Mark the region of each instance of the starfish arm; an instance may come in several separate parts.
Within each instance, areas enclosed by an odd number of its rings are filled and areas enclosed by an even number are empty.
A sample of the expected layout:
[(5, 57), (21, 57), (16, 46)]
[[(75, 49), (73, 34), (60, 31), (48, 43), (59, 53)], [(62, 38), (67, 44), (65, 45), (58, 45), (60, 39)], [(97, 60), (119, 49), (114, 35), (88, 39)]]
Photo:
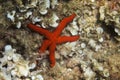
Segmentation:
[(75, 13), (71, 15), (70, 16), (63, 19), (58, 26), (54, 31), (53, 34), (55, 34), (55, 36), (59, 36), (62, 31), (67, 24), (73, 20), (73, 18), (77, 15)]
[(45, 35), (46, 38), (50, 38), (51, 32), (49, 32), (49, 31), (42, 28), (34, 25), (31, 23), (30, 23), (26, 26), (29, 28), (43, 35)]
[(51, 42), (48, 40), (44, 40), (39, 50), (40, 53), (42, 53), (47, 49)]
[(76, 35), (77, 36), (62, 36), (58, 38), (57, 44), (59, 44), (67, 42), (72, 42), (78, 40), (80, 36)]
[(50, 67), (54, 67), (56, 61), (55, 60), (55, 52), (56, 44), (54, 43), (50, 45), (49, 50), (50, 51), (49, 56), (50, 63)]

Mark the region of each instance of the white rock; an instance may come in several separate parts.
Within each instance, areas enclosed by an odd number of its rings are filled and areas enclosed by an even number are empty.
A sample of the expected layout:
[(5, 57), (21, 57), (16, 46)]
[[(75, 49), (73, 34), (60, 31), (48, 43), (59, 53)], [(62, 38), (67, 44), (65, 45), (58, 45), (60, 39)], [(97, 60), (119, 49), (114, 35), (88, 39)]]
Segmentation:
[(99, 10), (100, 16), (100, 20), (104, 20), (105, 16), (105, 7), (103, 6), (101, 6)]
[(41, 76), (43, 75), (40, 75), (40, 72), (43, 70), (36, 70), (38, 71), (34, 71), (30, 73), (31, 79), (34, 80), (43, 80), (45, 79)]
[(99, 51), (97, 50), (101, 49), (101, 45), (96, 45), (95, 47), (95, 51)]
[(38, 80), (44, 80), (42, 76), (40, 75), (38, 75), (36, 76)]
[(27, 10), (27, 8), (23, 6), (22, 6), (18, 8), (21, 13), (28, 11)]
[(6, 64), (8, 60), (7, 57), (7, 56), (2, 57), (4, 58), (0, 58), (0, 63), (1, 61), (0, 67), (1, 67), (5, 64)]
[(96, 44), (96, 41), (92, 39), (90, 39), (88, 43), (92, 48), (95, 48)]
[(92, 71), (90, 67), (86, 68), (84, 71), (84, 75), (86, 79), (87, 80), (94, 80), (96, 74), (94, 74), (96, 73)]
[(46, 9), (47, 8), (50, 8), (50, 0), (43, 0), (45, 4)]
[(19, 28), (17, 29), (21, 28), (21, 22), (19, 21), (16, 26), (16, 28)]
[(8, 56), (7, 57), (8, 60), (12, 60), (12, 55), (10, 55)]
[(65, 46), (68, 50), (72, 50), (75, 51), (75, 48), (77, 47), (75, 47), (77, 43), (75, 42), (71, 42), (73, 43), (66, 43)]
[(19, 63), (16, 65), (17, 70), (17, 74), (15, 75), (20, 76), (28, 76), (29, 72), (28, 62), (26, 61), (21, 63), (17, 62)]
[(8, 12), (7, 14), (7, 18), (9, 18), (13, 23), (15, 20), (15, 16), (14, 18), (16, 11), (13, 10), (12, 12)]
[[(11, 45), (6, 45), (5, 48), (4, 57), (3, 57), (4, 61), (1, 63), (3, 64), (7, 62), (5, 62), (6, 60), (4, 58), (8, 57), (7, 58), (8, 71), (9, 70), (11, 69), (11, 74), (13, 74), (15, 76), (19, 76), (19, 77), (23, 76), (27, 76), (29, 72), (28, 62), (29, 64), (29, 62), (24, 60), (21, 56), (20, 54), (15, 54), (15, 50), (13, 49), (12, 49)], [(13, 60), (12, 62), (10, 61)], [(9, 63), (8, 61), (9, 59)], [(13, 62), (14, 60), (14, 64)], [(12, 70), (13, 70), (13, 71), (12, 72)]]
[(108, 69), (104, 69), (103, 65), (100, 63), (98, 63), (98, 61), (94, 59), (92, 59), (93, 65), (95, 70), (97, 70), (101, 72), (104, 77), (109, 77), (110, 76), (109, 71)]
[(14, 62), (18, 62), (22, 56), (19, 54), (13, 54), (12, 58)]
[[(30, 77), (25, 79), (26, 80), (31, 80), (28, 78), (33, 78), (31, 77), (35, 76), (35, 79), (32, 80), (44, 80), (42, 76), (39, 74), (41, 71), (40, 69), (38, 72), (38, 70), (32, 73), (34, 74), (32, 75), (31, 76), (32, 72), (30, 72), (30, 68), (31, 69), (35, 68), (36, 64), (34, 63), (30, 65), (32, 66), (29, 66), (30, 62), (26, 60), (24, 60), (24, 59), (20, 54), (16, 54), (15, 51), (16, 50), (11, 48), (13, 47), (11, 45), (7, 45), (5, 46), (5, 50), (2, 54), (4, 55), (2, 56), (4, 57), (0, 58), (0, 79), (7, 80), (21, 80), (22, 75), (23, 76), (26, 77)], [(3, 65), (7, 65), (7, 67), (3, 67)], [(6, 58), (10, 57), (9, 58), (9, 59)]]
[(78, 29), (77, 22), (73, 21), (69, 27), (66, 28), (70, 31), (70, 33), (73, 35), (77, 35), (78, 33), (79, 27)]
[(73, 69), (69, 68), (68, 67), (67, 72), (71, 72), (72, 70)]
[(32, 17), (32, 22), (33, 24), (37, 22), (41, 22), (39, 21), (43, 20), (38, 17)]
[(25, 14), (25, 18), (29, 18), (30, 15), (32, 15), (32, 11), (29, 11)]
[(103, 32), (103, 28), (101, 27), (97, 27), (96, 30), (98, 34), (102, 34)]
[(53, 14), (53, 15), (50, 20), (49, 22), (51, 23), (49, 25), (53, 27), (57, 27), (58, 25), (57, 20), (59, 20), (58, 16), (54, 13)]
[(6, 45), (5, 47), (5, 51), (3, 52), (4, 56), (3, 58), (6, 58), (8, 60), (12, 60), (13, 58), (14, 52), (15, 54), (15, 50), (14, 48), (13, 50), (11, 45)]
[(41, 8), (40, 13), (43, 15), (47, 14), (48, 11), (44, 9), (43, 11)]
[(103, 71), (104, 70), (102, 64), (99, 64), (96, 59), (92, 59), (93, 64), (95, 68), (96, 69), (100, 71)]
[(39, 10), (40, 14), (44, 15), (48, 12), (47, 9), (50, 8), (50, 0), (41, 0), (39, 5), (41, 6), (40, 11)]
[(99, 42), (103, 42), (104, 41), (102, 37), (99, 39)]
[(45, 23), (43, 21), (42, 24), (41, 24), (43, 28), (46, 28)]
[(95, 71), (94, 73), (90, 67), (89, 67), (87, 62), (80, 60), (82, 71), (83, 69), (83, 74), (85, 78), (85, 80), (94, 80), (96, 73), (95, 75)]
[(12, 50), (12, 46), (10, 45), (6, 45), (5, 48), (5, 52), (8, 51)]
[(81, 48), (85, 48), (86, 46), (86, 44), (85, 43), (81, 43)]
[(120, 37), (120, 29), (116, 28), (114, 30)]
[(35, 80), (35, 76), (32, 76), (31, 79), (34, 80)]
[(15, 69), (14, 68), (11, 72), (11, 75), (14, 76), (17, 74), (17, 70)]
[(71, 57), (73, 56), (74, 52), (72, 52), (68, 55)]
[(101, 45), (97, 45), (95, 40), (91, 39), (90, 39), (88, 43), (95, 51), (98, 51), (101, 47)]
[(29, 69), (34, 69), (36, 67), (36, 63), (32, 63), (31, 65), (30, 63)]

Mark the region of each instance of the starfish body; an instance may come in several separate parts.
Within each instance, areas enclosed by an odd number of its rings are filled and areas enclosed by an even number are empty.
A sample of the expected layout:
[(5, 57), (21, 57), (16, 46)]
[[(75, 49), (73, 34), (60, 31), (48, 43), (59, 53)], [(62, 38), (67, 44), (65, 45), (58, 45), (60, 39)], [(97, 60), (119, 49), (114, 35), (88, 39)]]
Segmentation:
[(29, 23), (27, 27), (33, 30), (34, 31), (38, 32), (40, 34), (44, 35), (46, 38), (43, 42), (40, 48), (39, 52), (43, 52), (42, 53), (48, 48), (49, 48), (49, 55), (50, 65), (52, 68), (55, 64), (55, 49), (57, 44), (59, 44), (67, 42), (72, 42), (77, 40), (78, 38), (79, 40), (79, 36), (78, 35), (72, 36), (60, 36), (60, 34), (66, 25), (73, 20), (73, 19), (76, 15), (77, 14), (73, 14), (68, 17), (64, 18), (53, 32), (49, 32), (49, 31), (43, 28), (36, 26), (31, 23)]

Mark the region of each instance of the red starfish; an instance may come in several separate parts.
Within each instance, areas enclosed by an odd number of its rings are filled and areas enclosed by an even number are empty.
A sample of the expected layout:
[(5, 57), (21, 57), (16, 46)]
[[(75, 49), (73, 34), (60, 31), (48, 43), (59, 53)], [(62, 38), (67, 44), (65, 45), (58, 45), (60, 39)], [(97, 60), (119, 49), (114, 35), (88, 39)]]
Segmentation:
[(71, 42), (75, 41), (80, 37), (78, 35), (72, 36), (60, 36), (60, 34), (66, 25), (73, 20), (73, 19), (76, 15), (77, 14), (74, 14), (70, 15), (70, 16), (63, 19), (58, 26), (53, 32), (49, 32), (49, 31), (42, 28), (34, 25), (30, 23), (29, 25), (28, 23), (28, 28), (29, 28), (45, 36), (46, 38), (43, 42), (41, 48), (40, 47), (40, 52), (44, 52), (49, 46), (49, 53), (50, 51), (49, 55), (50, 65), (52, 68), (55, 64), (55, 55), (54, 51), (55, 53), (56, 44), (60, 44), (66, 42)]

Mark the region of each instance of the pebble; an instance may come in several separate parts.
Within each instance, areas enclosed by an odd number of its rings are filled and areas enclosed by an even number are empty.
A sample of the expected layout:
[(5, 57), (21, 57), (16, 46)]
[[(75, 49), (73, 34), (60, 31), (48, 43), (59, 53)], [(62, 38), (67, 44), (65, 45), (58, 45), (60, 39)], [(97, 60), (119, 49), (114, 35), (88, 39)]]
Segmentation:
[(33, 12), (29, 11), (25, 14), (25, 18), (29, 18), (30, 15), (32, 15), (32, 13)]
[(81, 48), (85, 48), (86, 46), (86, 44), (85, 43), (81, 43)]
[(21, 22), (19, 21), (16, 26), (16, 28), (19, 28), (17, 29), (21, 28)]
[(102, 34), (103, 32), (103, 28), (99, 27), (97, 27), (96, 30), (98, 34)]
[(99, 42), (103, 42), (103, 39), (102, 36), (99, 40)]
[(12, 46), (10, 45), (6, 45), (5, 47), (5, 51), (7, 51), (12, 50)]
[(8, 18), (13, 22), (15, 21), (15, 16), (14, 18), (16, 11), (13, 10), (12, 12), (8, 12), (7, 17)]
[(117, 28), (115, 28), (114, 30), (120, 37), (120, 30)]

